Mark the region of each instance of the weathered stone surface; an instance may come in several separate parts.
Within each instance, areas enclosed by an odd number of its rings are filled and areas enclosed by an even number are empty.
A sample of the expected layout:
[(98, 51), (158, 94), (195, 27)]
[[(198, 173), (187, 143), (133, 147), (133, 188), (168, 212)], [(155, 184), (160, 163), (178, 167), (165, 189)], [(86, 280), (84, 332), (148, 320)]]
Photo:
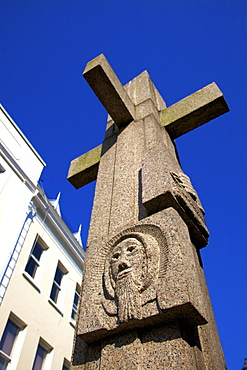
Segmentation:
[[(222, 95), (213, 84), (178, 104), (175, 110), (179, 110), (174, 123), (165, 118), (168, 127), (164, 127), (165, 104), (146, 71), (124, 86), (124, 90), (135, 108), (135, 113), (122, 125), (122, 117), (118, 126), (108, 107), (112, 102), (104, 103), (110, 115), (108, 119), (105, 139), (98, 157), (92, 154), (88, 167), (86, 157), (78, 161), (70, 171), (74, 175), (82, 173), (80, 181), (84, 182), (83, 174), (97, 163), (98, 169), (96, 189), (88, 239), (82, 286), (82, 294), (73, 360), (73, 369), (93, 370), (114, 369), (203, 369), (224, 369), (225, 365), (202, 269), (199, 250), (206, 245), (208, 234), (204, 218), (204, 211), (197, 194), (190, 181), (181, 168), (173, 138), (198, 126), (199, 114), (204, 121), (216, 116), (222, 106)], [(101, 83), (109, 86), (108, 97), (117, 107), (119, 99), (125, 101), (119, 81), (115, 84), (115, 74), (101, 56), (86, 67), (86, 74), (96, 92)], [(182, 123), (187, 119), (187, 129)], [(211, 105), (212, 113), (208, 111)]]
[(211, 83), (205, 87), (162, 111), (160, 117), (161, 125), (165, 127), (172, 138), (174, 139), (198, 127), (223, 114), (229, 111), (228, 106), (221, 91), (215, 83)]
[(119, 127), (123, 127), (135, 119), (135, 108), (133, 104), (121, 83), (103, 54), (102, 54), (86, 64), (86, 66), (83, 75), (95, 93), (114, 121)]
[(128, 94), (135, 105), (136, 109), (136, 120), (142, 119), (146, 116), (152, 113), (159, 119), (159, 113), (162, 109), (166, 108), (166, 104), (151, 80), (149, 75), (146, 70), (139, 75), (124, 86)]
[(71, 162), (68, 174), (67, 180), (77, 189), (95, 180), (96, 180), (97, 176), (99, 163), (102, 151), (102, 145), (99, 146), (86, 153), (75, 159)]
[[(187, 227), (174, 209), (170, 208), (149, 217), (145, 218), (136, 225), (123, 230), (108, 240), (99, 239), (94, 243), (100, 246), (97, 256), (90, 264), (90, 281), (84, 282), (81, 307), (83, 307), (77, 332), (80, 337), (87, 342), (98, 340), (115, 331), (120, 332), (133, 327), (144, 327), (156, 323), (169, 321), (173, 318), (185, 318), (194, 325), (203, 324), (207, 322), (204, 311), (200, 289), (194, 268), (198, 258), (194, 254)], [(136, 262), (137, 250), (127, 263), (124, 254), (119, 257), (119, 263), (128, 264), (122, 271), (126, 274), (129, 267), (131, 282), (135, 281), (129, 297), (125, 295), (125, 303), (129, 313), (133, 312), (132, 317), (139, 320), (134, 322), (129, 318), (122, 320), (119, 316), (119, 299), (116, 295), (115, 284), (111, 275), (111, 269), (112, 263), (116, 263), (112, 257), (118, 252), (117, 248), (121, 243), (130, 241), (133, 248), (133, 238), (142, 245), (143, 259), (140, 266), (147, 266), (140, 269)], [(128, 302), (133, 305), (136, 300), (138, 306), (134, 307), (132, 312), (128, 306)], [(87, 252), (89, 256), (94, 252), (89, 244)], [(145, 272), (144, 276), (138, 281), (138, 268), (140, 277)], [(127, 292), (129, 288), (127, 284)]]
[(165, 141), (158, 139), (162, 137), (161, 132), (162, 130), (152, 114), (145, 118), (145, 125), (149, 138), (148, 145), (142, 160), (142, 202), (144, 206), (150, 214), (157, 212), (169, 207), (174, 207), (186, 223), (189, 229), (192, 240), (197, 248), (201, 248), (207, 245), (207, 239), (209, 234), (205, 224), (204, 216), (204, 212), (196, 192), (192, 186), (188, 177), (183, 172), (177, 159), (173, 148), (168, 137)]

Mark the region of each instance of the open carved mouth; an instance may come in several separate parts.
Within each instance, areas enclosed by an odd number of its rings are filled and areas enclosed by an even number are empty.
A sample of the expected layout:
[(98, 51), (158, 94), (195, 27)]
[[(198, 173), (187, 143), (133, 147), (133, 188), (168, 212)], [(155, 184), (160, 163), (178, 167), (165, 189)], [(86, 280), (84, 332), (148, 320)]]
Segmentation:
[(128, 274), (133, 270), (131, 269), (133, 268), (129, 267), (130, 268), (126, 267), (122, 269), (119, 269), (118, 276), (117, 274), (118, 279), (122, 278)]

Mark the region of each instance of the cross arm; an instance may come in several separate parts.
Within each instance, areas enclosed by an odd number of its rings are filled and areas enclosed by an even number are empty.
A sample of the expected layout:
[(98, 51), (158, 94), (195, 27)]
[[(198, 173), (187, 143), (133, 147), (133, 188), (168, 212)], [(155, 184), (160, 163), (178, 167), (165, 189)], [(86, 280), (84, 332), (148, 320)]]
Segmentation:
[(103, 54), (99, 55), (99, 56), (87, 63), (83, 75), (86, 80), (99, 99), (110, 115), (114, 121), (120, 128), (125, 126), (135, 119), (135, 107), (121, 83), (105, 57)]
[(71, 162), (68, 174), (67, 180), (77, 189), (97, 179), (98, 168), (102, 150), (102, 144), (93, 149), (77, 158), (72, 161)]
[(192, 94), (171, 106), (161, 111), (160, 121), (161, 119), (161, 126), (165, 127), (172, 138), (174, 139), (198, 127), (223, 114), (229, 111), (229, 108), (222, 93), (216, 84), (214, 82)]

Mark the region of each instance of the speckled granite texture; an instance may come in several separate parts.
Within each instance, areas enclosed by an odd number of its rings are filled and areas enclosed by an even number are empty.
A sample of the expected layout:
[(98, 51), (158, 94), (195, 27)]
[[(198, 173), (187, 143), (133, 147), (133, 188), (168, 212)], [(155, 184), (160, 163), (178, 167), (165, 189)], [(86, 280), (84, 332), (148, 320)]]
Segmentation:
[[(222, 94), (214, 83), (173, 106), (169, 111), (146, 71), (123, 87), (103, 55), (87, 64), (84, 76), (110, 114), (108, 119), (105, 139), (102, 145), (80, 160), (73, 161), (68, 179), (77, 188), (97, 177), (97, 182), (86, 253), (82, 286), (82, 294), (75, 338), (72, 370), (133, 369), (185, 369), (225, 369), (225, 364), (200, 260), (200, 248), (205, 247), (209, 235), (204, 218), (204, 211), (196, 192), (180, 165), (173, 137), (189, 131), (228, 110)], [(176, 117), (176, 122), (170, 116)]]

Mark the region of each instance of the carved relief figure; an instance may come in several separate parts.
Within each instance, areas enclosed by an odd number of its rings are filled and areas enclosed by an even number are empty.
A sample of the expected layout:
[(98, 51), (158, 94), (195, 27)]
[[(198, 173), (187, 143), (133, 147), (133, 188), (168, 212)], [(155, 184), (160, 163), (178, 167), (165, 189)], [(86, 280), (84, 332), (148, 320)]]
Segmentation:
[[(124, 231), (114, 238), (108, 243), (109, 251), (106, 258), (104, 274), (105, 300), (103, 304), (105, 311), (112, 316), (117, 315), (119, 323), (125, 322), (131, 319), (142, 319), (142, 306), (146, 304), (145, 300), (148, 295), (150, 300), (150, 294), (144, 294), (152, 290), (153, 299), (156, 299), (155, 288), (153, 286), (159, 274), (160, 256), (160, 248), (156, 239), (153, 235), (140, 232), (142, 226), (129, 229)], [(148, 225), (147, 230), (154, 234), (157, 232), (156, 228)]]
[(143, 289), (143, 276), (145, 275), (146, 265), (144, 247), (140, 241), (134, 237), (130, 237), (123, 240), (113, 249), (110, 264), (110, 273), (113, 281), (113, 285), (115, 285), (115, 296), (118, 309), (118, 317), (120, 322), (127, 321), (132, 318), (141, 318), (141, 301), (139, 292)]
[(190, 180), (190, 179), (187, 175), (183, 173), (179, 173), (171, 172), (171, 174), (175, 182), (181, 187), (185, 189), (187, 193), (188, 193), (199, 208), (201, 211), (203, 216), (205, 213), (197, 193), (194, 188)]

